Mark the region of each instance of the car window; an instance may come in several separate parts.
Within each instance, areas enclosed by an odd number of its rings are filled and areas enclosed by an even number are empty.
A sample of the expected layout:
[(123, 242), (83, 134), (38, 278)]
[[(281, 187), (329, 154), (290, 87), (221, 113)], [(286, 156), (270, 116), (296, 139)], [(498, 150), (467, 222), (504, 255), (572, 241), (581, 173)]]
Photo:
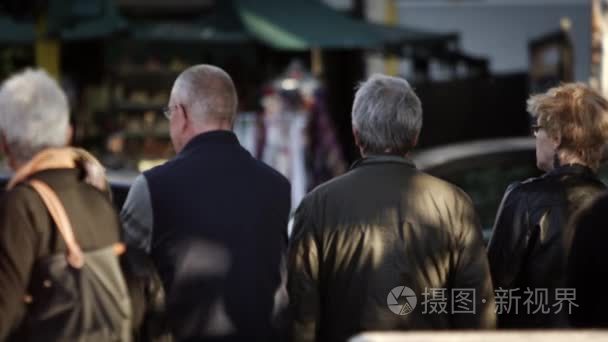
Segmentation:
[(463, 189), (471, 198), (477, 211), (484, 233), (484, 238), (489, 239), (497, 211), (505, 191), (509, 184), (540, 175), (542, 173), (536, 168), (534, 152), (523, 151), (522, 152), (480, 157), (473, 159), (465, 159), (428, 171), (430, 173), (451, 183)]

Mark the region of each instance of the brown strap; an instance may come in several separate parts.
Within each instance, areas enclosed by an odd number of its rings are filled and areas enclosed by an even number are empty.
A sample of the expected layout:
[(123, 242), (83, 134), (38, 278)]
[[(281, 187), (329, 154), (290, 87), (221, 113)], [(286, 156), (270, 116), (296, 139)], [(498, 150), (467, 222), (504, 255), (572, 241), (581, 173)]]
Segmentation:
[(48, 185), (41, 181), (33, 179), (28, 182), (36, 191), (40, 195), (56, 225), (66, 245), (68, 251), (67, 258), (68, 263), (75, 268), (81, 268), (84, 263), (84, 258), (83, 253), (74, 236), (72, 226), (61, 202), (53, 190)]

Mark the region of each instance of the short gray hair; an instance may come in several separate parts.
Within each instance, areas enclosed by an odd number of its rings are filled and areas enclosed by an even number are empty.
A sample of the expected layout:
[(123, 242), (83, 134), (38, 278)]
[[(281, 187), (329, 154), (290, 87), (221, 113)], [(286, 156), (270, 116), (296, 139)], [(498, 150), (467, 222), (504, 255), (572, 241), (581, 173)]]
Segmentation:
[(422, 111), (421, 102), (406, 80), (399, 78), (376, 74), (360, 85), (355, 95), (352, 112), (352, 126), (357, 130), (360, 147), (367, 153), (382, 153), (387, 152), (403, 154), (414, 148), (415, 140), (422, 127)]
[(26, 162), (43, 149), (51, 147), (61, 147), (65, 145), (69, 124), (69, 109), (67, 97), (55, 80), (42, 70), (27, 69), (22, 72), (14, 75), (4, 82), (0, 90), (0, 129), (14, 158), (20, 162)]
[(182, 72), (176, 80), (172, 92), (172, 98), (177, 97), (183, 104), (187, 105), (195, 121), (222, 119), (234, 120), (236, 114), (238, 102), (236, 89), (231, 78), (225, 71), (220, 68), (215, 66), (202, 64), (191, 67)]

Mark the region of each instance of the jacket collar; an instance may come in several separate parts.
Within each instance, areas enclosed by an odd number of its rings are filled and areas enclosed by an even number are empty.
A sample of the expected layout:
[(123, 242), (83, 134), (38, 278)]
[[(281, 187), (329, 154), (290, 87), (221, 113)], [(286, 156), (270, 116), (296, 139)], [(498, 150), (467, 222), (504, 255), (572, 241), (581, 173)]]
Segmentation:
[(193, 138), (187, 143), (183, 149), (180, 154), (187, 153), (200, 147), (209, 144), (239, 144), (238, 138), (236, 136), (233, 131), (221, 130), (212, 131), (203, 133), (198, 135)]
[(350, 168), (351, 170), (356, 168), (369, 165), (382, 164), (386, 164), (393, 163), (402, 164), (415, 169), (416, 167), (412, 160), (407, 157), (392, 155), (370, 155), (354, 162)]
[(590, 168), (586, 166), (579, 164), (569, 164), (567, 165), (561, 165), (546, 173), (546, 176), (553, 177), (554, 175), (558, 177), (564, 175), (573, 175), (588, 176), (595, 177), (595, 172)]
[(25, 181), (36, 173), (49, 170), (60, 169), (81, 169), (84, 173), (84, 177), (85, 181), (103, 191), (108, 187), (105, 175), (105, 170), (98, 160), (85, 150), (77, 148), (65, 147), (61, 148), (48, 148), (38, 153), (26, 164), (19, 168), (8, 183), (6, 188), (10, 190), (18, 184)]

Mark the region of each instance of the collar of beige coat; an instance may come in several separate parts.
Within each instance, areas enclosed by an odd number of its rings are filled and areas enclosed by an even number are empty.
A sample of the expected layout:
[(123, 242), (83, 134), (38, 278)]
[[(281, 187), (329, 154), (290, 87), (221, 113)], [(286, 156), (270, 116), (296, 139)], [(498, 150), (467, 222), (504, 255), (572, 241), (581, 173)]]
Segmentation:
[(46, 170), (53, 169), (78, 168), (82, 169), (85, 174), (85, 181), (95, 187), (102, 191), (106, 191), (108, 187), (107, 181), (105, 175), (105, 170), (99, 161), (87, 151), (79, 148), (65, 147), (61, 148), (49, 148), (42, 151), (35, 155), (29, 162), (18, 169), (7, 185), (7, 189), (10, 190), (18, 184), (26, 180), (35, 173)]

